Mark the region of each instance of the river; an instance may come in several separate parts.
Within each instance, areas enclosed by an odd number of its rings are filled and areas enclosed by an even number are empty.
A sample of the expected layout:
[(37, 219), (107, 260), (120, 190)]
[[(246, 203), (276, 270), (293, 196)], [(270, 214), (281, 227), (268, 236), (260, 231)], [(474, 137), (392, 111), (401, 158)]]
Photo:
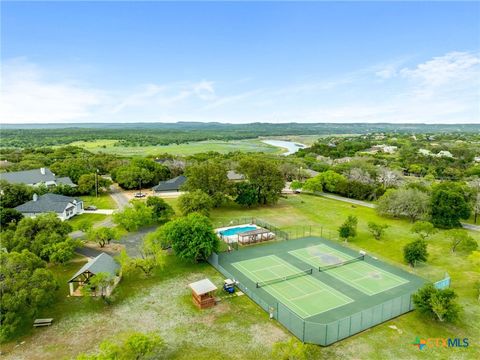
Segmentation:
[(269, 145), (282, 148), (288, 150), (282, 154), (285, 156), (287, 156), (297, 152), (300, 149), (308, 147), (304, 144), (293, 142), (292, 141), (278, 140), (267, 139), (261, 141)]

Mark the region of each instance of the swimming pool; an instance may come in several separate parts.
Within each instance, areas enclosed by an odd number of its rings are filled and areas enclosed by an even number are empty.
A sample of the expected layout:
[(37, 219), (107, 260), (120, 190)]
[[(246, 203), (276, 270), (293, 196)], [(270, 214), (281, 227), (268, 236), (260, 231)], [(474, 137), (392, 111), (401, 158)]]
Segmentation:
[(228, 229), (221, 231), (220, 232), (221, 235), (225, 236), (229, 236), (236, 235), (236, 234), (257, 229), (257, 227), (255, 226), (240, 226), (242, 227), (237, 227)]

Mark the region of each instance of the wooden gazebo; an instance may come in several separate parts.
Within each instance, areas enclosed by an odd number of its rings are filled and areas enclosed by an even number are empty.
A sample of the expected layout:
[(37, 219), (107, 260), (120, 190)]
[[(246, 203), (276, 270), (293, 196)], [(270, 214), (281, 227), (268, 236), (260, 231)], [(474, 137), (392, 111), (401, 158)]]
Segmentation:
[(121, 276), (120, 271), (120, 265), (109, 255), (102, 252), (96, 257), (88, 261), (69, 281), (70, 296), (83, 296), (82, 287), (88, 284), (91, 278), (100, 273), (105, 273), (109, 275), (110, 283), (106, 288), (100, 289), (91, 293), (92, 296), (98, 296), (103, 295), (110, 296), (111, 293), (120, 280)]
[(189, 284), (189, 286), (192, 290), (192, 299), (194, 304), (201, 309), (209, 308), (214, 306), (216, 302), (215, 301), (214, 293), (218, 288), (208, 279), (204, 279), (199, 281)]

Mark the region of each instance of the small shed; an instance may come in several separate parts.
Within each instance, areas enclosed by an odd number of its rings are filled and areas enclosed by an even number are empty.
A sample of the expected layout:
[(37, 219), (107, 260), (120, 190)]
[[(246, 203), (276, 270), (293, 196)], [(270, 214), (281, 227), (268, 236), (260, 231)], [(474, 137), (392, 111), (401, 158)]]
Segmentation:
[(189, 284), (189, 286), (192, 290), (192, 299), (195, 305), (201, 309), (212, 307), (215, 305), (215, 300), (214, 293), (218, 288), (208, 279), (204, 279), (199, 281)]
[(84, 285), (88, 284), (91, 278), (100, 273), (107, 273), (110, 277), (110, 284), (105, 288), (99, 289), (91, 294), (94, 296), (104, 295), (109, 296), (120, 280), (120, 265), (109, 255), (103, 252), (91, 260), (90, 260), (69, 280), (70, 296), (83, 296), (81, 289)]

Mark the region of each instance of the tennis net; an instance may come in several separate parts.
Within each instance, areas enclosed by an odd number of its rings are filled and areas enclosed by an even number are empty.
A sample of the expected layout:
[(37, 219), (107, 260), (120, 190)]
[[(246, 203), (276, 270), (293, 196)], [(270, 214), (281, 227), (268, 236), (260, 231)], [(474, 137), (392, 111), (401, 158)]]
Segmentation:
[(320, 271), (324, 271), (328, 270), (342, 266), (359, 261), (363, 261), (365, 256), (366, 255), (362, 255), (355, 258), (350, 259), (342, 262), (326, 266), (321, 267), (320, 266), (318, 270)]
[(285, 281), (299, 277), (312, 274), (313, 273), (313, 269), (308, 269), (303, 271), (293, 274), (282, 277), (280, 277), (273, 279), (262, 281), (256, 283), (256, 287), (258, 288), (276, 283)]

